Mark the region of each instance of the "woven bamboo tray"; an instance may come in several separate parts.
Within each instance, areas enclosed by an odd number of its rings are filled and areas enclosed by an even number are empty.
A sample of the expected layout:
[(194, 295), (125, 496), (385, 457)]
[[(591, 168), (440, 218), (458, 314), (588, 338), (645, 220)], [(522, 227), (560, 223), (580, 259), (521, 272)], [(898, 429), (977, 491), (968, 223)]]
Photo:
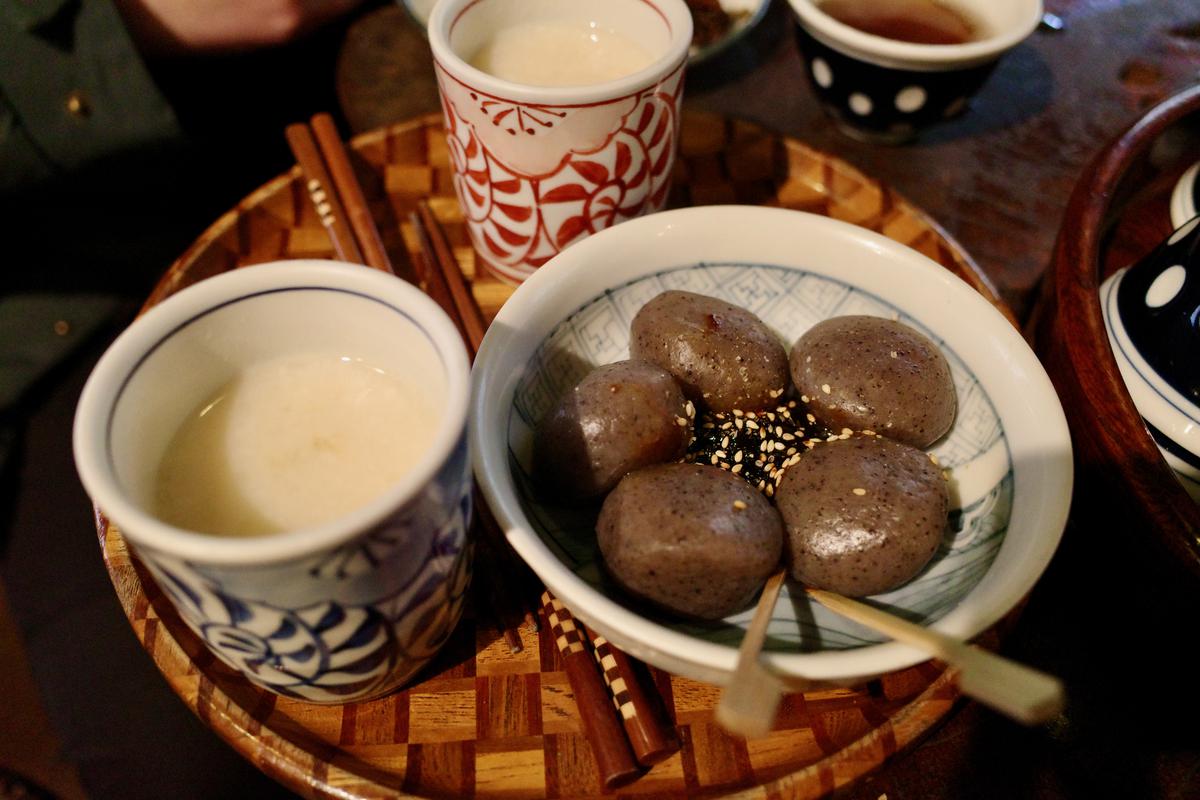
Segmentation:
[[(134, 631), (174, 690), (204, 722), (266, 773), (308, 797), (588, 797), (602, 794), (565, 671), (550, 636), (522, 628), (524, 651), (513, 655), (497, 631), (468, 614), (433, 665), (408, 689), (371, 702), (332, 707), (307, 704), (257, 690), (215, 659), (185, 626), (113, 526), (97, 514), (97, 527), (107, 568)], [(815, 798), (852, 783), (904, 749), (944, 717), (958, 698), (952, 674), (937, 662), (928, 662), (859, 687), (788, 695), (771, 734), (748, 741), (728, 735), (712, 721), (719, 688), (651, 670), (680, 733), (683, 750), (620, 791), (619, 796), (664, 795)], [(930, 220), (893, 192), (832, 157), (748, 123), (713, 116), (685, 114), (672, 204), (746, 203), (779, 205), (825, 214), (879, 231), (924, 253), (969, 282), (1011, 318), (971, 259)], [(454, 199), (440, 116), (430, 116), (363, 135), (351, 142), (364, 188), (392, 258), (403, 273), (417, 244), (407, 218), (418, 199), (428, 198), (485, 313), (494, 315), (512, 289), (475, 269), (474, 257)], [(266, 184), (213, 224), (169, 270), (146, 303), (150, 305), (184, 286), (229, 269), (281, 258), (332, 257), (332, 248), (295, 170)]]

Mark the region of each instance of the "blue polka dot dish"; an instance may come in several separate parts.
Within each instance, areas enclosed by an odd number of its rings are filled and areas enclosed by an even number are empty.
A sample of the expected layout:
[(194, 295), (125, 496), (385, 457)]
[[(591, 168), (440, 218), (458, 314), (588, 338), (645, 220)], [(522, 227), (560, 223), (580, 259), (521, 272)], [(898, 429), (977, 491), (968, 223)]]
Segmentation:
[[(930, 449), (950, 474), (953, 512), (943, 542), (932, 562), (912, 582), (869, 600), (915, 621), (964, 638), (978, 634), (1010, 610), (1037, 580), (1056, 547), (1066, 518), (1072, 483), (1071, 448), (1062, 409), (1044, 371), (1016, 330), (985, 298), (925, 256), (861, 227), (802, 212), (733, 206), (675, 210), (624, 223), (573, 245), (525, 282), (502, 309), (479, 352), (474, 373), (472, 446), (477, 480), (514, 548), (575, 615), (623, 649), (663, 670), (721, 684), (732, 672), (752, 607), (712, 624), (684, 621), (655, 613), (622, 593), (604, 574), (593, 531), (599, 504), (560, 504), (535, 491), (530, 468), (533, 429), (560, 396), (593, 367), (628, 358), (629, 322), (645, 302), (667, 289), (681, 289), (721, 298), (755, 312), (789, 347), (810, 325), (835, 315), (868, 314), (899, 319), (937, 342), (950, 363), (960, 409), (951, 432)], [(791, 586), (777, 605), (770, 625), (765, 660), (782, 677), (846, 685), (921, 662), (925, 654), (881, 637), (808, 601), (800, 586)]]
[(1178, 227), (1160, 246), (1140, 261), (1111, 275), (1100, 287), (1101, 309), (1118, 368), (1132, 399), (1165, 460), (1193, 499), (1200, 503), (1200, 358), (1196, 357), (1200, 350), (1200, 215)]

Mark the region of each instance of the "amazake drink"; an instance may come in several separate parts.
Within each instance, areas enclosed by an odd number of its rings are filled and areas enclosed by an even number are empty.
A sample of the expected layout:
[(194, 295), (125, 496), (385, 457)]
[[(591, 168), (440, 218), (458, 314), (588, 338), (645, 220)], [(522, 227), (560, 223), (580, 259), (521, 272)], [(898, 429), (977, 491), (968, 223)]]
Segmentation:
[(498, 29), (466, 60), (478, 69), (500, 79), (534, 86), (581, 86), (607, 82), (641, 70), (653, 62), (657, 57), (625, 34), (595, 22), (582, 20), (548, 19), (517, 22)]
[(222, 536), (260, 536), (317, 525), (346, 514), (378, 497), (415, 465), (432, 444), (440, 414), (411, 376), (401, 377), (357, 359), (331, 352), (311, 352), (279, 357), (250, 365), (195, 408), (175, 433), (159, 466), (155, 494), (156, 514), (167, 523), (193, 531)]

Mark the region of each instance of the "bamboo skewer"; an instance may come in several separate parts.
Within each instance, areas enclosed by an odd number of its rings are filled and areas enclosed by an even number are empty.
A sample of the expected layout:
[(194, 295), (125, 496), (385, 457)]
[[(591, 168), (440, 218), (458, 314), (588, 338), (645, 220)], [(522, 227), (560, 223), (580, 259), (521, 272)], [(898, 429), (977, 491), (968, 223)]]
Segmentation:
[(958, 686), (964, 694), (1024, 724), (1032, 725), (1044, 723), (1061, 713), (1064, 705), (1064, 691), (1061, 681), (1057, 678), (926, 627), (920, 626), (864, 603), (824, 590), (809, 588), (807, 594), (831, 610), (899, 641), (917, 647), (944, 661), (958, 670)]
[[(1064, 689), (1059, 679), (929, 628), (917, 625), (873, 606), (826, 590), (806, 588), (808, 595), (832, 611), (894, 639), (921, 649), (957, 670), (957, 683), (962, 693), (1015, 720), (1028, 725), (1043, 724), (1061, 713), (1064, 705)], [(716, 712), (717, 721), (732, 732), (749, 737), (763, 736), (769, 731), (785, 688), (783, 682), (764, 668), (759, 660), (768, 625), (786, 576), (786, 570), (780, 570), (768, 579), (742, 643), (735, 672), (722, 694)]]
[(763, 667), (759, 659), (773, 611), (786, 577), (786, 571), (781, 569), (768, 578), (738, 652), (738, 661), (733, 675), (723, 691), (715, 711), (717, 721), (726, 729), (749, 738), (763, 736), (770, 730), (785, 689), (783, 681)]

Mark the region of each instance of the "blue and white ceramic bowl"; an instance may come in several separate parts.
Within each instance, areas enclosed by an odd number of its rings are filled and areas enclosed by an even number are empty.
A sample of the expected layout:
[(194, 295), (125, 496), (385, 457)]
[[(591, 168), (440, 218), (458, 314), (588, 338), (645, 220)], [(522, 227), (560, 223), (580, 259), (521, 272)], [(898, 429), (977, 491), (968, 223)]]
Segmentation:
[[(872, 600), (920, 623), (963, 638), (975, 636), (1010, 610), (1035, 583), (1055, 550), (1065, 523), (1072, 487), (1071, 447), (1063, 413), (1046, 373), (1017, 331), (993, 306), (961, 280), (917, 252), (863, 228), (816, 215), (770, 208), (727, 206), (668, 211), (618, 225), (565, 250), (516, 291), (488, 331), (475, 365), (472, 442), (477, 480), (516, 550), (574, 613), (620, 647), (663, 670), (719, 684), (731, 675), (752, 608), (713, 624), (683, 622), (654, 614), (622, 594), (603, 574), (594, 543), (595, 506), (568, 506), (539, 502), (530, 488), (531, 431), (557, 398), (593, 366), (628, 358), (629, 323), (643, 303), (668, 288), (684, 289), (722, 298), (756, 312), (789, 346), (812, 324), (838, 314), (872, 314), (897, 318), (927, 333), (947, 354), (958, 394), (959, 410), (954, 428), (932, 451), (951, 474), (954, 511), (943, 545), (931, 564), (909, 584)], [(786, 589), (770, 624), (766, 657), (778, 675), (845, 685), (920, 662), (928, 655), (882, 638)]]
[[(419, 290), (391, 276), (358, 266), (324, 261), (294, 261), (250, 267), (214, 276), (176, 293), (137, 319), (102, 356), (81, 394), (74, 426), (75, 459), (83, 484), (97, 506), (121, 531), (189, 626), (221, 660), (264, 689), (316, 703), (342, 703), (383, 694), (406, 682), (436, 653), (459, 619), (471, 573), (471, 544), (467, 537), (472, 488), (466, 438), (469, 362), (457, 331), (443, 312)], [(443, 412), (439, 420), (413, 420), (414, 425), (436, 425), (433, 444), (408, 472), (376, 499), (331, 522), (252, 539), (207, 535), (167, 525), (152, 513), (156, 471), (168, 444), (184, 417), (248, 366), (264, 360), (307, 351), (332, 351), (402, 375), (417, 374)]]
[(886, 143), (899, 143), (912, 139), (924, 128), (962, 112), (992, 72), (999, 58), (1034, 31), (1042, 14), (1042, 0), (960, 0), (952, 5), (960, 7), (978, 27), (978, 37), (962, 44), (927, 45), (894, 40), (860, 31), (833, 18), (822, 10), (820, 0), (788, 0), (796, 14), (798, 43), (813, 88), (825, 109), (843, 131), (857, 138)]
[(1178, 227), (1158, 248), (1136, 264), (1115, 273), (1102, 284), (1099, 293), (1102, 312), (1116, 362), (1132, 399), (1164, 457), (1193, 499), (1200, 503), (1200, 215)]

